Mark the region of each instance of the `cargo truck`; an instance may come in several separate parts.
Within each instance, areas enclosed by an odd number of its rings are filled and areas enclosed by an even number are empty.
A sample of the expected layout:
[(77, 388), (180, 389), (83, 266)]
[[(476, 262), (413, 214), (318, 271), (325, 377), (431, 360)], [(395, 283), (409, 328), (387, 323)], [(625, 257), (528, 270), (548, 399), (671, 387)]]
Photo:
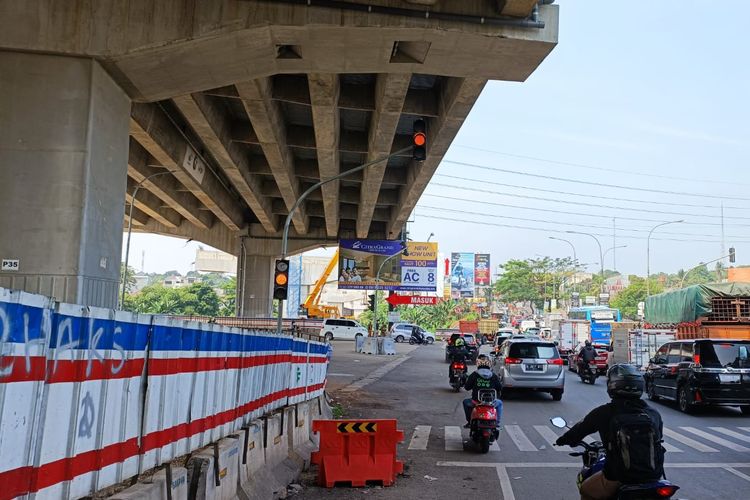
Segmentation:
[(561, 356), (565, 361), (578, 344), (590, 339), (590, 322), (583, 320), (561, 320), (559, 324), (559, 337), (552, 339), (558, 342), (558, 350)]

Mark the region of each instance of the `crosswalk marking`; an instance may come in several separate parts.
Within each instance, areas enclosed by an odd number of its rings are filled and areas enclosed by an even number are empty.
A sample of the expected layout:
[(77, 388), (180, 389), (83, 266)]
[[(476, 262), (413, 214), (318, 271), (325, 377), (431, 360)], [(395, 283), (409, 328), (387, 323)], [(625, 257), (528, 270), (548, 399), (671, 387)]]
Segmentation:
[(750, 443), (750, 436), (745, 435), (731, 430), (723, 427), (709, 427), (714, 431), (721, 433), (734, 438), (738, 440)]
[(663, 434), (668, 437), (672, 439), (688, 446), (702, 452), (718, 452), (718, 450), (687, 437), (680, 434), (668, 428), (664, 427), (663, 430)]
[(518, 425), (506, 425), (504, 427), (505, 431), (520, 451), (537, 451), (537, 449), (524, 433)]
[(534, 425), (535, 430), (542, 436), (552, 449), (559, 451), (568, 452), (574, 451), (571, 447), (567, 446), (555, 446), (555, 442), (558, 437), (553, 430), (546, 426), (542, 425)]
[(750, 432), (750, 427), (740, 427), (738, 428), (746, 432)]
[(461, 428), (458, 426), (446, 426), (444, 431), (445, 435), (445, 451), (463, 451), (463, 440), (461, 432)]
[(416, 427), (408, 447), (409, 450), (426, 450), (428, 442), (432, 427), (427, 425), (421, 425)]
[(662, 442), (663, 447), (664, 447), (667, 452), (682, 452), (683, 450), (671, 444), (666, 442)]
[(745, 452), (750, 451), (750, 448), (737, 444), (717, 436), (715, 436), (699, 429), (692, 427), (687, 426), (679, 427), (684, 430), (699, 436), (707, 440), (735, 451)]

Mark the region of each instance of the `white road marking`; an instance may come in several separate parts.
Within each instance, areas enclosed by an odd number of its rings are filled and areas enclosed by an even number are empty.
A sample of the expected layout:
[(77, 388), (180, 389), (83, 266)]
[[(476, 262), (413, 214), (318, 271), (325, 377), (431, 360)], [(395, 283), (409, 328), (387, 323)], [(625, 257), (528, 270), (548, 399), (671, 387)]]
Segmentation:
[(520, 451), (538, 451), (537, 449), (524, 433), (518, 425), (505, 425), (504, 427), (505, 431)]
[(501, 450), (497, 441), (494, 441), (490, 446), (489, 450), (492, 452), (498, 452)]
[[(435, 465), (439, 466), (458, 467), (491, 467), (524, 468), (581, 468), (581, 462), (529, 462), (525, 463), (521, 462), (517, 463), (511, 462), (480, 462), (458, 461), (440, 461)], [(707, 469), (720, 468), (724, 469), (733, 468), (739, 469), (746, 468), (750, 468), (750, 463), (717, 463), (705, 462), (683, 463), (671, 463), (667, 462), (664, 466), (667, 468), (676, 468), (683, 469), (696, 468)]]
[(721, 433), (742, 441), (750, 443), (750, 437), (723, 427), (708, 427), (714, 431)]
[(428, 442), (429, 437), (431, 432), (431, 426), (423, 426), (421, 425), (416, 427), (408, 447), (409, 450), (426, 450)]
[(665, 448), (667, 452), (682, 452), (683, 450), (671, 444), (666, 442), (662, 442), (663, 447)]
[(692, 433), (701, 437), (707, 440), (735, 451), (746, 452), (750, 451), (750, 448), (737, 444), (717, 436), (715, 436), (699, 429), (693, 427), (685, 426), (681, 426), (680, 428), (688, 432)]
[(748, 481), (750, 481), (750, 476), (739, 471), (731, 467), (725, 467), (724, 469), (729, 472), (735, 475)]
[(512, 485), (509, 476), (505, 467), (496, 467), (497, 474), (500, 482), (503, 500), (516, 500), (512, 489)]
[(463, 440), (461, 431), (461, 427), (457, 426), (446, 426), (444, 436), (445, 434), (445, 451), (463, 451)]
[(750, 432), (750, 427), (740, 427), (738, 428), (746, 432)]
[(354, 374), (344, 373), (338, 373), (330, 372), (326, 375), (336, 377), (352, 377), (356, 376)]
[(718, 450), (714, 448), (710, 447), (692, 439), (682, 435), (668, 428), (664, 427), (663, 430), (663, 434), (674, 440), (678, 441), (690, 447), (702, 452), (718, 452)]
[(552, 449), (559, 451), (567, 452), (571, 452), (574, 450), (568, 446), (555, 446), (554, 444), (558, 437), (556, 433), (550, 428), (546, 426), (542, 425), (534, 425), (535, 430), (542, 436)]

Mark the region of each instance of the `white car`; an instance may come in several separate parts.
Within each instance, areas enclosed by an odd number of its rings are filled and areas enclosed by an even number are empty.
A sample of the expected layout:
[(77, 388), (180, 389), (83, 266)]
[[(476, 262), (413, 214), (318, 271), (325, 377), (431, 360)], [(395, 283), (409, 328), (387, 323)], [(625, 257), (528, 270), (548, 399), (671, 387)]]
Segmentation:
[(390, 331), (390, 336), (397, 342), (408, 342), (411, 336), (413, 327), (416, 326), (420, 329), (425, 338), (427, 343), (431, 344), (435, 342), (435, 338), (434, 334), (423, 329), (417, 325), (406, 323), (395, 323)]
[(366, 337), (368, 334), (368, 330), (356, 321), (347, 319), (338, 319), (328, 318), (330, 319), (325, 319), (320, 331), (319, 335), (327, 341), (334, 339), (338, 339), (353, 340), (360, 336)]

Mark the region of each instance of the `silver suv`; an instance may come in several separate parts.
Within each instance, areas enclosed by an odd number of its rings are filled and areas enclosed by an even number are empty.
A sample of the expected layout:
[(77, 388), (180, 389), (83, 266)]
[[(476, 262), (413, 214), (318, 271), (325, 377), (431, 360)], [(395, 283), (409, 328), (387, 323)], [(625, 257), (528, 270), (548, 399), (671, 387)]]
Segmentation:
[(501, 379), (504, 389), (513, 389), (536, 390), (550, 393), (554, 401), (560, 401), (564, 391), (564, 378), (563, 361), (554, 343), (527, 337), (523, 339), (512, 338), (504, 342), (495, 359), (493, 370)]
[(397, 342), (408, 342), (412, 332), (413, 327), (416, 326), (420, 329), (425, 337), (426, 342), (430, 344), (434, 343), (435, 337), (433, 333), (426, 331), (417, 325), (406, 323), (394, 323), (394, 324), (390, 331), (390, 336)]

